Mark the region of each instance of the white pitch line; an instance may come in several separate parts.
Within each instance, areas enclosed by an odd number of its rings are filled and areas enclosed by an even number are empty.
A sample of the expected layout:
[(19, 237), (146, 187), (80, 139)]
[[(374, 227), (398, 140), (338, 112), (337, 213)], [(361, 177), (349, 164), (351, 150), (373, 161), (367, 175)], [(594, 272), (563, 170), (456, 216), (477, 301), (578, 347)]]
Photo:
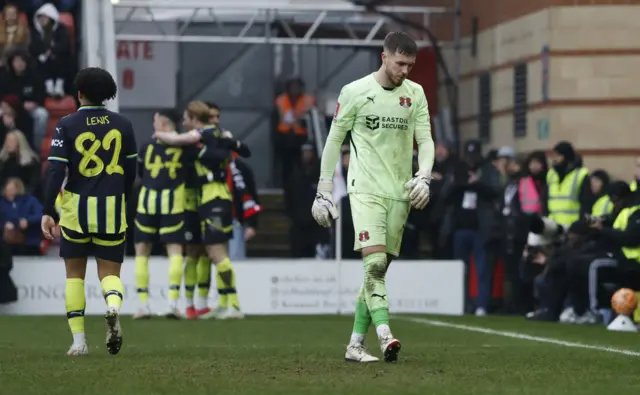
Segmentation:
[(551, 338), (533, 336), (516, 332), (500, 331), (481, 327), (450, 323), (442, 321), (410, 317), (396, 317), (394, 318), (425, 325), (457, 329), (471, 332), (475, 332), (523, 340), (527, 340), (536, 342), (553, 344), (567, 347), (587, 349), (607, 352), (637, 357), (640, 357), (640, 352), (609, 347), (592, 345), (582, 343), (565, 341)]

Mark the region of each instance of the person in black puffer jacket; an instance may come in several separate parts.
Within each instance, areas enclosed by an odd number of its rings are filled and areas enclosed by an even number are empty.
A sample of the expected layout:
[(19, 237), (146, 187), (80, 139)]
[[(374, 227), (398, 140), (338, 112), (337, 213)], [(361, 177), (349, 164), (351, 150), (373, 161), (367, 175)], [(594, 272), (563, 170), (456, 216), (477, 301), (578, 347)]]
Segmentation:
[[(10, 276), (10, 272), (13, 266), (11, 250), (8, 245), (4, 241), (4, 237), (0, 237), (0, 304), (3, 304), (13, 302), (17, 300), (17, 289)], [(0, 210), (0, 224), (5, 224), (4, 213)], [(0, 236), (4, 236), (1, 233)]]

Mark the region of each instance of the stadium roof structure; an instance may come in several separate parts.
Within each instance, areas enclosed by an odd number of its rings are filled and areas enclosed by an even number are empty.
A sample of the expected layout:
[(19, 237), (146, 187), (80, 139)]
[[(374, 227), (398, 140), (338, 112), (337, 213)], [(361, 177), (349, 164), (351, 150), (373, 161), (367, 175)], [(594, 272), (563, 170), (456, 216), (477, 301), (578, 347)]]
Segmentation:
[[(386, 30), (405, 30), (388, 18), (364, 7), (340, 0), (309, 1), (299, 0), (255, 0), (247, 1), (193, 0), (180, 1), (152, 0), (111, 0), (113, 7), (113, 19), (117, 24), (115, 35), (116, 40), (166, 42), (207, 43), (273, 44), (343, 46), (354, 47), (378, 47), (382, 45), (379, 35)], [(377, 6), (375, 10), (421, 21), (427, 27), (430, 15), (454, 12), (452, 8), (423, 6)], [(124, 32), (128, 22), (147, 22), (157, 25), (157, 34), (135, 34)], [(218, 27), (213, 34), (191, 34), (188, 28), (195, 23), (213, 23)], [(165, 21), (179, 22), (179, 29), (173, 32), (165, 32), (160, 23)], [(432, 45), (429, 40), (419, 40), (418, 45), (423, 47)], [(340, 30), (343, 34), (328, 36), (323, 32)], [(273, 26), (277, 27), (285, 34), (273, 35)], [(230, 24), (243, 26), (240, 30), (228, 28)], [(305, 25), (306, 29), (293, 28)]]
[[(461, 0), (451, 0), (452, 7), (432, 6), (392, 6), (380, 5), (384, 0), (156, 0), (84, 0), (82, 9), (83, 15), (84, 57), (85, 65), (104, 67), (116, 76), (117, 71), (115, 46), (117, 41), (135, 41), (189, 43), (219, 43), (297, 45), (311, 45), (359, 48), (380, 48), (383, 43), (382, 39), (387, 31), (404, 31), (415, 34), (419, 47), (429, 47), (436, 43), (435, 51), (440, 68), (444, 71), (446, 84), (451, 87), (450, 104), (453, 114), (453, 124), (457, 126), (457, 87), (460, 71), (460, 18)], [(436, 14), (450, 14), (454, 16), (452, 27), (454, 39), (450, 42), (439, 42), (429, 29), (430, 16)], [(450, 45), (454, 48), (454, 59), (451, 73), (441, 53), (441, 48)], [(209, 29), (204, 35), (201, 29), (189, 29), (202, 24), (216, 25), (217, 29)], [(118, 111), (117, 99), (108, 103), (109, 108)]]

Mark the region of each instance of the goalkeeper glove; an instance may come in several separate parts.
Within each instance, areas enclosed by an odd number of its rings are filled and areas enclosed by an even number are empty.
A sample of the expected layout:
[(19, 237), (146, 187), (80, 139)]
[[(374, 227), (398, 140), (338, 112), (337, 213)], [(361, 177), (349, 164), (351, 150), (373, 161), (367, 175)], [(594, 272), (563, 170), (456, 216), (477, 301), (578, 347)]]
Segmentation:
[(333, 185), (332, 181), (326, 181), (320, 180), (318, 184), (316, 196), (312, 206), (311, 212), (314, 219), (319, 225), (325, 228), (331, 227), (331, 219), (336, 220), (339, 216), (338, 210), (337, 210), (332, 198), (332, 193)]
[(410, 180), (405, 184), (405, 188), (409, 193), (409, 198), (412, 206), (416, 209), (420, 210), (424, 209), (429, 201), (430, 195), (430, 177), (419, 175), (416, 172), (416, 176)]

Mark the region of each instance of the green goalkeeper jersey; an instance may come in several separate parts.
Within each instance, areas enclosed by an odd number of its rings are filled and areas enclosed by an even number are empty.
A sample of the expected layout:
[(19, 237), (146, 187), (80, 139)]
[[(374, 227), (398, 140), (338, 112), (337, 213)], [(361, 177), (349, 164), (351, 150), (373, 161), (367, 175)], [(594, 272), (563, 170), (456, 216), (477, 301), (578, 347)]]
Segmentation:
[[(420, 85), (407, 79), (399, 86), (392, 89), (382, 87), (371, 74), (343, 87), (339, 97), (330, 134), (328, 139), (341, 139), (340, 144), (347, 132), (351, 130), (351, 153), (347, 181), (347, 189), (349, 193), (364, 193), (404, 201), (409, 200), (404, 185), (413, 177), (412, 170), (414, 135), (418, 143), (431, 139), (430, 117), (425, 93)], [(324, 167), (322, 177), (326, 176)]]

